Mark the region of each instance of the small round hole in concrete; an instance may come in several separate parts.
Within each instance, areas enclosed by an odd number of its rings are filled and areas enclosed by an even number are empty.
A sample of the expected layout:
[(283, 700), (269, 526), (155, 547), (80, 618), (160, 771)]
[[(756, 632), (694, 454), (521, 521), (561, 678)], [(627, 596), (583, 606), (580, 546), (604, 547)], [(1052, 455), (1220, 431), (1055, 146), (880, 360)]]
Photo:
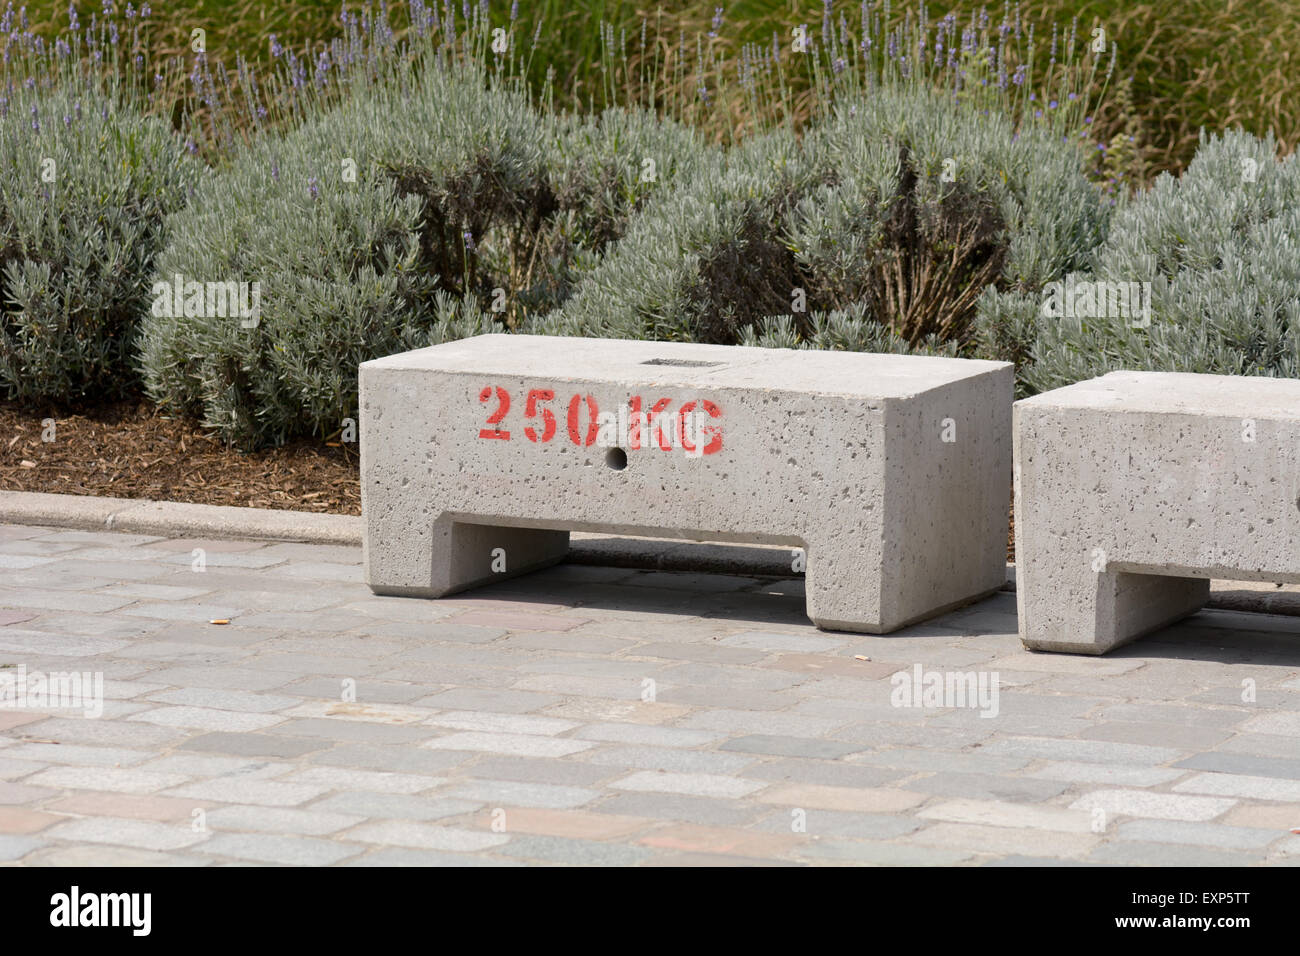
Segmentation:
[(627, 464), (627, 456), (625, 451), (620, 448), (612, 448), (606, 453), (605, 462), (608, 467), (613, 470), (622, 470), (626, 468)]

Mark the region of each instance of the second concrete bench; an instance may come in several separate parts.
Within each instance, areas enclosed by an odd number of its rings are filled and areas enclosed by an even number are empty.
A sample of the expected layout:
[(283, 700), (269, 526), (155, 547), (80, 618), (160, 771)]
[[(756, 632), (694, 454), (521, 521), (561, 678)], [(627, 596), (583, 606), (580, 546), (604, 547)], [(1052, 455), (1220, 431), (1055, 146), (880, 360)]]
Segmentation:
[(1015, 530), (1019, 624), (1023, 643), (1033, 649), (1099, 654), (1197, 611), (1208, 599), (1210, 578), (1300, 583), (1300, 380), (1173, 373), (1117, 372), (1020, 401), (1015, 406)]

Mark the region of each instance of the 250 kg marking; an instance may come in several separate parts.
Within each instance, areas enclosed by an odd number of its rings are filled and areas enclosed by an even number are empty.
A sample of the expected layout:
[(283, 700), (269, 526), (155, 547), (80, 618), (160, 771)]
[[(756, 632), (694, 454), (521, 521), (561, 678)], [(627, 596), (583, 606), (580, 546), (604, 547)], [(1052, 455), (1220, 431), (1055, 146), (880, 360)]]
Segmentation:
[[(684, 402), (675, 413), (669, 411), (674, 399), (661, 398), (644, 410), (642, 396), (633, 396), (615, 412), (601, 412), (593, 394), (572, 394), (567, 404), (566, 426), (569, 439), (576, 446), (622, 447), (631, 450), (656, 447), (667, 452), (679, 448), (688, 454), (699, 455), (715, 454), (722, 449), (721, 409), (714, 402), (702, 399)], [(532, 389), (526, 395), (523, 417), (528, 423), (523, 428), (524, 436), (532, 443), (547, 443), (555, 438), (558, 428), (555, 412), (547, 405), (555, 400), (554, 389)], [(510, 392), (502, 386), (485, 386), (479, 394), (479, 403), (495, 407), (478, 433), (480, 439), (512, 441), (512, 432), (503, 427), (512, 405)]]

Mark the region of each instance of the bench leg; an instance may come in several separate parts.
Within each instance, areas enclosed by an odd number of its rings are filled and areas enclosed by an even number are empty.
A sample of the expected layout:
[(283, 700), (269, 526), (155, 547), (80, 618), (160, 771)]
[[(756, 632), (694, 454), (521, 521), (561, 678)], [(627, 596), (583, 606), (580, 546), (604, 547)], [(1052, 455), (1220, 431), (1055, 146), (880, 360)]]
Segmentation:
[(569, 532), (531, 529), (459, 522), (444, 514), (435, 521), (429, 535), (397, 534), (378, 543), (369, 542), (366, 559), (367, 581), (373, 593), (414, 597), (440, 597), (550, 566), (564, 559), (568, 552)]
[(819, 628), (825, 630), (880, 634), (896, 627), (882, 620), (879, 579), (880, 556), (865, 551), (859, 543), (852, 543), (846, 553), (845, 548), (810, 541), (806, 548), (805, 592), (807, 617)]
[(1023, 645), (1029, 649), (1098, 655), (1174, 622), (1200, 609), (1209, 598), (1209, 579), (1113, 571), (1093, 572), (1086, 561), (1072, 561), (1082, 569), (1059, 564), (1050, 565), (1038, 554), (1032, 567), (1017, 568), (1017, 598), (1020, 633)]

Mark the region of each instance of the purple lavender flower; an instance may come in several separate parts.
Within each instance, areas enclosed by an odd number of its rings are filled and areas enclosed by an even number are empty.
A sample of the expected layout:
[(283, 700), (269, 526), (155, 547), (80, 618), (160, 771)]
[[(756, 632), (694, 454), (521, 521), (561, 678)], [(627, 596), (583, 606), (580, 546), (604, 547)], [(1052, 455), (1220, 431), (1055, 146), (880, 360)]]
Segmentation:
[(724, 7), (715, 7), (713, 17), (711, 23), (711, 29), (707, 35), (710, 38), (716, 38), (723, 21)]
[(68, 10), (70, 23), (70, 29), (74, 31), (79, 28), (79, 21), (74, 4), (71, 1), (68, 6)]
[(31, 108), (31, 117), (32, 115), (31, 126), (32, 130), (36, 132), (40, 132), (41, 128), (39, 121), (37, 106), (33, 105)]
[(277, 58), (281, 56), (283, 52), (283, 47), (279, 42), (276, 34), (272, 33), (269, 37), (270, 47), (270, 51), (273, 58)]
[(136, 12), (132, 3), (128, 1), (125, 11), (125, 16), (127, 20), (131, 20), (135, 18)]
[(280, 170), (278, 160), (272, 158), (270, 171), (273, 181), (279, 182), (280, 177)]
[(312, 199), (314, 200), (318, 198), (319, 191), (318, 187), (319, 185), (318, 180), (314, 177), (308, 178), (308, 191)]
[(468, 230), (463, 232), (463, 238), (466, 248), (469, 252), (473, 252), (476, 250), (476, 246), (472, 232)]
[(1016, 69), (1012, 77), (1012, 82), (1018, 87), (1022, 85), (1025, 81), (1027, 73), (1027, 65), (1021, 64)]

